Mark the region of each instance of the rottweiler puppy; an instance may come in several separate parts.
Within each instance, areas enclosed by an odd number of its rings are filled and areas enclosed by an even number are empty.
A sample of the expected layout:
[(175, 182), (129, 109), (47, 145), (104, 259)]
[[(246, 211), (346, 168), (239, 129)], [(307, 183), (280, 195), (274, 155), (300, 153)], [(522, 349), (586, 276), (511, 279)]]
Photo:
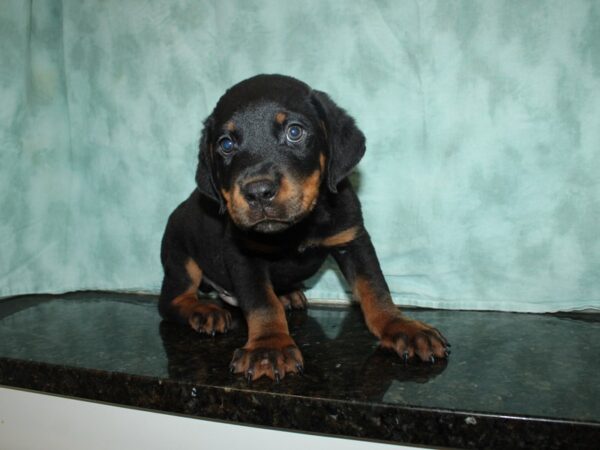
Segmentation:
[(327, 256), (332, 255), (361, 306), (367, 327), (380, 341), (381, 346), (392, 350), (405, 360), (416, 356), (426, 362), (447, 357), (449, 343), (439, 331), (424, 323), (406, 318), (393, 303), (373, 246), (364, 225), (359, 201), (347, 177), (365, 153), (365, 138), (353, 119), (327, 95), (294, 78), (280, 75), (257, 75), (232, 87), (221, 97), (212, 113), (204, 122), (196, 176), (197, 189), (169, 217), (162, 243), (161, 254), (164, 276), (158, 308), (163, 318), (189, 326), (198, 332), (213, 335), (226, 332), (231, 323), (230, 312), (198, 296), (199, 290), (215, 289), (223, 300), (241, 308), (248, 325), (248, 342), (234, 353), (230, 368), (232, 372), (242, 374), (250, 381), (266, 376), (278, 382), (288, 373), (303, 373), (303, 356), (288, 332), (285, 310), (306, 308), (306, 299), (302, 291), (302, 282), (317, 272)]

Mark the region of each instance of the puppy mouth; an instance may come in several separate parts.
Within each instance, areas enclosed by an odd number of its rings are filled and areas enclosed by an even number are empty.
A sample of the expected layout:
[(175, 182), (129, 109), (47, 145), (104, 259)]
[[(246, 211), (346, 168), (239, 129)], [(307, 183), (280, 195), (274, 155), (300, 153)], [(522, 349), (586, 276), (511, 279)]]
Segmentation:
[(269, 234), (283, 231), (289, 228), (301, 220), (306, 215), (302, 213), (283, 218), (269, 215), (264, 210), (262, 216), (248, 225), (247, 228), (251, 229), (258, 232)]
[(290, 227), (292, 224), (291, 222), (275, 219), (265, 218), (253, 224), (251, 227), (253, 230), (262, 233), (267, 233), (267, 234), (280, 232)]
[[(317, 200), (310, 197), (306, 200), (303, 191), (299, 193), (297, 189), (290, 194), (282, 195), (283, 198), (249, 202), (241, 195), (234, 196), (232, 202), (228, 203), (227, 208), (233, 221), (240, 229), (267, 234), (272, 234), (285, 231), (301, 221), (309, 215), (314, 208)], [(288, 188), (283, 190), (288, 192), (292, 188)]]

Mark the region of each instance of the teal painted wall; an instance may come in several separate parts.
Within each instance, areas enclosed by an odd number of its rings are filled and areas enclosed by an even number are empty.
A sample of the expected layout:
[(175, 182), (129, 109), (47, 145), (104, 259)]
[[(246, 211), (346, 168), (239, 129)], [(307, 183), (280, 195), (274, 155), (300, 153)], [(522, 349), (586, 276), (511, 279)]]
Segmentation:
[[(0, 295), (85, 289), (158, 290), (160, 284), (159, 243), (168, 213), (192, 191), (200, 126), (225, 88), (255, 73), (286, 73), (327, 92), (356, 118), (368, 141), (368, 151), (355, 176), (367, 222), (396, 302), (431, 307), (544, 311), (600, 306), (600, 3), (595, 1), (302, 1), (108, 1), (5, 0), (0, 9)], [(331, 266), (312, 281), (311, 297), (346, 298), (345, 288)]]

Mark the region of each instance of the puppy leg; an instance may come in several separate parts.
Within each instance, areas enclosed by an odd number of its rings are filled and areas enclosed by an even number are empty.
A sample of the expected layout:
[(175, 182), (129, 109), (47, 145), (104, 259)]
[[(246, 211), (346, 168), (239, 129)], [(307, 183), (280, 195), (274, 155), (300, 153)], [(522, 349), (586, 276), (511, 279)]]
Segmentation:
[(193, 329), (200, 333), (209, 334), (214, 336), (217, 332), (222, 333), (226, 332), (231, 325), (231, 315), (228, 311), (218, 306), (199, 299), (198, 291), (202, 278), (202, 270), (192, 258), (184, 257), (180, 258), (170, 258), (165, 265), (165, 273), (159, 301), (159, 311), (165, 319), (189, 325)]
[(393, 302), (386, 282), (381, 271), (377, 257), (369, 236), (365, 231), (359, 237), (342, 248), (334, 249), (333, 254), (360, 304), (369, 330), (379, 339), (382, 347), (394, 350), (405, 360), (416, 355), (423, 361), (435, 361), (435, 358), (446, 358), (449, 353), (448, 346), (450, 345), (443, 335), (436, 329), (425, 323), (410, 319), (403, 315)]
[[(241, 274), (236, 279), (236, 293), (240, 301), (240, 305), (248, 325), (248, 339), (245, 346), (235, 351), (229, 369), (234, 373), (242, 373), (249, 382), (265, 376), (277, 382), (290, 373), (303, 373), (303, 359), (300, 351), (289, 333), (284, 307), (274, 291), (271, 283), (264, 279), (262, 281), (253, 273)], [(245, 265), (242, 267), (253, 267)]]

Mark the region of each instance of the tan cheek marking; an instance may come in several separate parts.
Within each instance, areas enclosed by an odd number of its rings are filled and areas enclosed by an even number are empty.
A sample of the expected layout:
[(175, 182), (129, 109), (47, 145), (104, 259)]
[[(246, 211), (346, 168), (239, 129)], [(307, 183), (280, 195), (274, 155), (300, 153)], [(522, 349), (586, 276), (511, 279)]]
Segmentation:
[(230, 192), (224, 189), (221, 189), (221, 192), (226, 202), (227, 207), (229, 210), (231, 201), (231, 196)]
[(325, 168), (325, 166), (326, 158), (324, 153), (320, 153), (319, 158), (319, 164), (321, 173), (324, 172)]
[(238, 184), (235, 184), (233, 191), (232, 198), (232, 202), (233, 208), (237, 210), (239, 212), (241, 212), (248, 209), (248, 205), (243, 196), (241, 193), (241, 190)]
[(283, 112), (278, 112), (277, 114), (276, 112), (275, 118), (276, 122), (281, 125), (282, 124), (283, 124), (287, 117), (287, 114)]
[(295, 191), (292, 184), (287, 176), (283, 176), (281, 180), (280, 185), (279, 191), (277, 195), (277, 201), (282, 203), (286, 203), (290, 201), (294, 197)]
[(226, 206), (229, 213), (232, 217), (237, 218), (246, 211), (248, 210), (248, 204), (244, 199), (241, 193), (240, 187), (235, 183), (233, 190), (233, 192), (222, 189), (221, 192), (226, 202)]
[(236, 183), (230, 196), (231, 200), (227, 207), (230, 215), (234, 222), (239, 224), (246, 222), (246, 215), (248, 214), (250, 207), (244, 198), (241, 192), (240, 186)]
[(303, 193), (302, 204), (304, 210), (311, 210), (314, 206), (319, 190), (319, 186), (321, 171), (316, 169), (302, 184), (302, 189)]

